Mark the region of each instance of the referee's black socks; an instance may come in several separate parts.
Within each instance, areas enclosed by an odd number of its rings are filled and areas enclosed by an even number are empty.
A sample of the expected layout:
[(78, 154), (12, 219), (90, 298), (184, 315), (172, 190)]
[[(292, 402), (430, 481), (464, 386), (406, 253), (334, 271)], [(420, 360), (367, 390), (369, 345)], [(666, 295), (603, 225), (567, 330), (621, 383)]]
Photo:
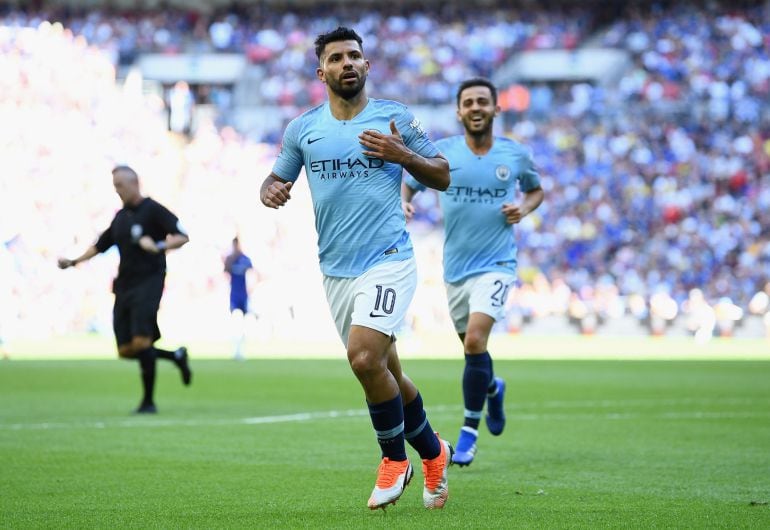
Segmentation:
[(156, 375), (156, 354), (155, 349), (151, 347), (140, 352), (137, 357), (139, 362), (144, 394), (142, 401), (143, 405), (149, 405), (154, 403), (154, 390)]
[(157, 348), (156, 346), (152, 348), (156, 353), (157, 358), (160, 358), (172, 361), (176, 361), (178, 360), (175, 352), (170, 351)]

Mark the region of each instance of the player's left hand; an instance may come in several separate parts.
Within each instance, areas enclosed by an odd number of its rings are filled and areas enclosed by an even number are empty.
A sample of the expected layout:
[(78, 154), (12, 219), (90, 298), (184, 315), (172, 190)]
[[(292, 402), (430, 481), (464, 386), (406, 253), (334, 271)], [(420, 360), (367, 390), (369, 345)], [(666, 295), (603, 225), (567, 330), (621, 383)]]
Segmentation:
[(391, 119), (390, 124), (391, 135), (384, 134), (376, 130), (367, 129), (359, 135), (360, 143), (367, 149), (362, 153), (369, 157), (382, 159), (386, 161), (403, 165), (414, 153), (405, 145), (402, 137), (395, 125), (395, 121)]
[(524, 216), (524, 214), (521, 209), (520, 205), (507, 203), (504, 203), (501, 209), (502, 212), (505, 217), (508, 224), (518, 224)]
[(155, 242), (149, 235), (146, 235), (141, 237), (138, 241), (138, 245), (145, 251), (149, 253), (156, 254), (160, 252)]

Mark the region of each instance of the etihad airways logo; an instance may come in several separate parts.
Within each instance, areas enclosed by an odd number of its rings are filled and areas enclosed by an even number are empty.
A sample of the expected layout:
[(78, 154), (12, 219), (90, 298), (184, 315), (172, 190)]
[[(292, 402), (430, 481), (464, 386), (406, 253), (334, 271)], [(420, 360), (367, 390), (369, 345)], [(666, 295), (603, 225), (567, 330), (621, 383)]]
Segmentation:
[(369, 177), (369, 170), (382, 168), (385, 163), (382, 159), (374, 158), (348, 158), (346, 159), (331, 159), (311, 161), (309, 168), (312, 173), (321, 180), (357, 177)]
[(507, 188), (487, 188), (467, 186), (450, 186), (443, 193), (450, 197), (453, 202), (474, 203), (493, 203), (497, 199), (505, 198), (507, 194)]

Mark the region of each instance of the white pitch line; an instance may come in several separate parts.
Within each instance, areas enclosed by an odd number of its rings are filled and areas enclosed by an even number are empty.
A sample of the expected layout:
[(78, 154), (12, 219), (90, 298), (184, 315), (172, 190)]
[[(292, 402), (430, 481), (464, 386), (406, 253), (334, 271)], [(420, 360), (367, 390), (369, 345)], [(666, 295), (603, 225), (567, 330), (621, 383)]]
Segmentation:
[[(163, 419), (151, 416), (132, 419), (109, 421), (95, 421), (53, 422), (0, 424), (0, 430), (39, 430), (81, 428), (103, 429), (109, 427), (127, 428), (135, 427), (202, 426), (251, 425), (283, 423), (368, 416), (369, 412), (365, 409), (350, 409), (313, 412), (307, 412), (292, 414), (243, 418), (186, 420), (182, 419)], [(439, 406), (429, 408), (434, 412), (444, 412), (448, 410), (458, 410), (457, 406)]]
[(329, 419), (353, 417), (358, 417), (368, 415), (368, 411), (363, 409), (350, 410), (319, 412), (312, 412), (273, 416), (268, 416), (245, 418), (238, 422), (250, 425), (291, 422), (296, 421), (309, 421), (319, 419)]
[[(137, 428), (158, 427), (193, 427), (273, 424), (295, 422), (363, 417), (368, 416), (368, 409), (348, 409), (267, 416), (221, 419), (166, 419), (151, 417), (111, 421), (85, 421), (0, 424), (0, 431), (72, 429)], [(578, 413), (508, 413), (507, 417), (511, 422), (544, 421), (597, 420), (620, 421), (647, 418), (666, 420), (691, 420), (765, 418), (770, 417), (770, 412), (756, 411), (712, 411), (690, 410), (688, 411), (673, 411), (651, 414), (634, 412)], [(615, 401), (551, 402), (530, 405), (516, 404), (515, 409), (542, 407), (549, 408), (571, 408), (608, 407), (613, 406), (621, 409), (632, 404), (683, 404), (702, 403), (756, 405), (763, 400), (751, 400), (739, 398), (722, 399), (643, 400)], [(457, 414), (461, 407), (457, 406), (442, 405), (428, 408), (429, 413), (442, 415)]]

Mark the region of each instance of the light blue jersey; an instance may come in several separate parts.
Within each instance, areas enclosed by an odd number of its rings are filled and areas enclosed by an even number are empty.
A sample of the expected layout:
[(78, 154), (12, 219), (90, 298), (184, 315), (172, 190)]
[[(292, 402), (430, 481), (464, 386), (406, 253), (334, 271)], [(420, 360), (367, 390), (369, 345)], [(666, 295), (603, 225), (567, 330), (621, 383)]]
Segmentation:
[(364, 130), (377, 130), (384, 134), (391, 134), (389, 122), (392, 118), (407, 147), (426, 158), (436, 157), (440, 152), (429, 140), (419, 123), (405, 106), (397, 102), (370, 98), (365, 108), (350, 121), (341, 121), (333, 117), (327, 102), (304, 113), (289, 123), (285, 132), (281, 151), (272, 171), (275, 175), (287, 181), (296, 181), (303, 166), (308, 179), (314, 207), (321, 269), (325, 275), (336, 277), (357, 277), (375, 265), (387, 261), (401, 261), (413, 256), (413, 247), (405, 225), (400, 196), (402, 169), (400, 165), (365, 156), (358, 137)]
[[(443, 212), (445, 233), (444, 254), (444, 278), (447, 283), (453, 283), (480, 273), (500, 271), (516, 273), (516, 260), (517, 248), (513, 227), (507, 223), (501, 209), (503, 203), (514, 203), (517, 185), (524, 193), (540, 188), (540, 181), (529, 150), (517, 142), (504, 137), (495, 137), (491, 150), (482, 157), (471, 152), (462, 134), (437, 141), (436, 146), (449, 161), (451, 182), (447, 190), (438, 194)], [(406, 175), (405, 183), (415, 190), (424, 190), (425, 186), (416, 181), (411, 175)]]

